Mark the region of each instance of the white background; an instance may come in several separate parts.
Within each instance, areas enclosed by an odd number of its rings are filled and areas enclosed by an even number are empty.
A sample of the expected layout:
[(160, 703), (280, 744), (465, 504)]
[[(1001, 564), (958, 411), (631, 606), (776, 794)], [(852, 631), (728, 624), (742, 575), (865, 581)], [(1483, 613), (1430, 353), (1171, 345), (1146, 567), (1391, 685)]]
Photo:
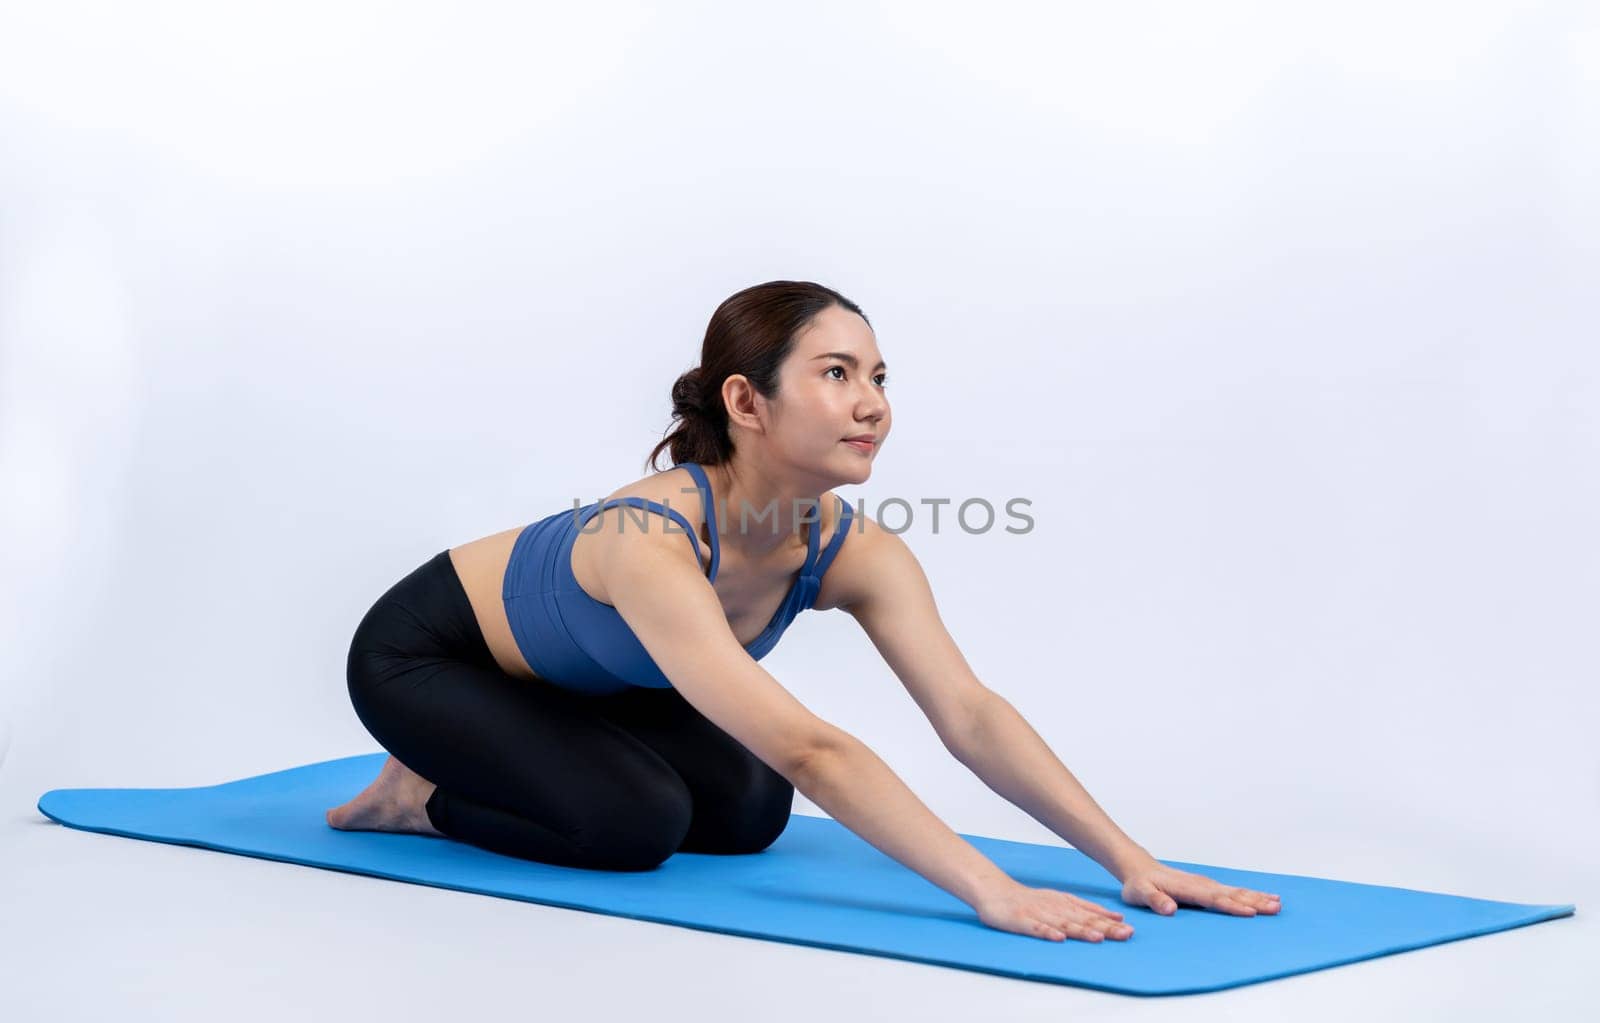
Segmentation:
[[(0, 7), (0, 711), (12, 740), (0, 774), (0, 965), (10, 1018), (421, 1018), (648, 1012), (656, 1018), (1038, 1015), (1336, 1019), (1376, 1000), (1397, 1018), (1573, 1018), (1591, 1009), (1600, 769), (1595, 749), (1600, 496), (1600, 20), (1581, 4), (1266, 4), (588, 3), (515, 8), (330, 3), (90, 5), (58, 2)], [(714, 307), (731, 292), (776, 277), (819, 280), (863, 305), (890, 366), (896, 429), (854, 499), (1030, 499), (1033, 532), (970, 534), (921, 514), (905, 534), (930, 574), (944, 619), (979, 675), (1016, 705), (1123, 828), (1158, 857), (1580, 908), (1566, 920), (1173, 1003), (671, 928), (75, 831), (45, 821), (33, 804), (49, 788), (197, 786), (377, 749), (350, 709), (342, 671), (351, 631), (378, 593), (437, 551), (599, 496), (640, 475)], [(815, 711), (869, 743), (958, 832), (1060, 842), (952, 761), (851, 618), (823, 612), (800, 619), (763, 664)]]

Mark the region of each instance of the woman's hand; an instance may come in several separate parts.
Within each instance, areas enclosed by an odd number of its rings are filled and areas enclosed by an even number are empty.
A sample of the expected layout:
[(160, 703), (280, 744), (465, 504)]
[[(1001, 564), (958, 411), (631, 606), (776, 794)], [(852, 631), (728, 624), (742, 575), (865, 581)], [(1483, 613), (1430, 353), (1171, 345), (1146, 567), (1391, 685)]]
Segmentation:
[(1013, 882), (994, 891), (975, 906), (981, 921), (991, 928), (1060, 942), (1069, 937), (1097, 943), (1107, 937), (1123, 941), (1133, 933), (1133, 928), (1122, 921), (1122, 914), (1064, 892), (1043, 888), (1034, 888)]
[(1130, 905), (1145, 906), (1166, 916), (1175, 913), (1179, 903), (1214, 909), (1236, 915), (1277, 914), (1281, 902), (1277, 895), (1222, 884), (1205, 876), (1176, 869), (1153, 860), (1147, 864), (1132, 869), (1125, 878), (1121, 898)]

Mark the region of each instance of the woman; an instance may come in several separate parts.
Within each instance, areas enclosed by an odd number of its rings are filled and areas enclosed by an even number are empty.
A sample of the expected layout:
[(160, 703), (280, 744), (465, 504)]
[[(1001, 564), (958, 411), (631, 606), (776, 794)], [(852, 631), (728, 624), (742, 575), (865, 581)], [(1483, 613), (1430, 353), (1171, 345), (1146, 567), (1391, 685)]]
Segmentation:
[(671, 388), (677, 427), (650, 453), (648, 468), (667, 447), (675, 465), (622, 487), (609, 498), (441, 552), (386, 591), (357, 627), (348, 658), (349, 693), (361, 722), (391, 755), (371, 787), (326, 815), (332, 827), (440, 834), (504, 854), (555, 864), (610, 870), (651, 869), (676, 852), (758, 853), (785, 830), (796, 788), (869, 843), (969, 903), (989, 927), (1053, 940), (1126, 939), (1134, 930), (1115, 912), (1067, 893), (1019, 884), (939, 820), (864, 743), (811, 713), (758, 664), (801, 610), (841, 608), (856, 618), (953, 754), (994, 788), (1103, 865), (1122, 882), (1122, 901), (1170, 915), (1180, 901), (1242, 915), (1278, 912), (1278, 898), (1164, 866), (1117, 828), (1009, 703), (978, 681), (945, 629), (920, 566), (903, 541), (852, 510), (826, 487), (864, 482), (891, 426), (884, 365), (871, 326), (856, 304), (817, 283), (774, 281), (741, 291), (721, 304), (709, 324), (698, 366)]

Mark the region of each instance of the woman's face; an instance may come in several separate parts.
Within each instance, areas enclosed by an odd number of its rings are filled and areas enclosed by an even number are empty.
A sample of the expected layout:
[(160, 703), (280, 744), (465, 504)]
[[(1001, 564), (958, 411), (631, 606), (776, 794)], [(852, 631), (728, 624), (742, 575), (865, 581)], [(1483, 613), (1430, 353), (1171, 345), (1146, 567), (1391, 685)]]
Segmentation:
[[(795, 347), (780, 370), (778, 396), (773, 404), (771, 440), (780, 459), (820, 476), (846, 482), (865, 482), (891, 426), (891, 411), (886, 392), (887, 373), (872, 330), (860, 316), (833, 305), (816, 316), (809, 327), (797, 337)], [(853, 437), (871, 437), (873, 444), (853, 444), (846, 440)]]

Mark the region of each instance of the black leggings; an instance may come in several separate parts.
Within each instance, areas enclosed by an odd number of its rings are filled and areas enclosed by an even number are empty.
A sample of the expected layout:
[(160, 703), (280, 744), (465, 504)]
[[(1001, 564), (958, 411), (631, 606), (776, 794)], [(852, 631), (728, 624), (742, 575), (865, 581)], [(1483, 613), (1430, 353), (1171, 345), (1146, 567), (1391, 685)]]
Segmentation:
[(507, 675), (494, 661), (448, 553), (444, 550), (391, 586), (366, 613), (355, 632), (347, 660), (348, 689), (356, 714), (375, 740), (404, 765), (438, 786), (426, 803), (427, 818), (441, 834), (494, 852), (552, 864), (611, 870), (649, 870), (677, 851), (732, 854), (759, 852), (774, 842), (787, 826), (795, 790), (786, 779), (696, 710), (673, 689), (634, 687), (617, 694), (584, 693)]

